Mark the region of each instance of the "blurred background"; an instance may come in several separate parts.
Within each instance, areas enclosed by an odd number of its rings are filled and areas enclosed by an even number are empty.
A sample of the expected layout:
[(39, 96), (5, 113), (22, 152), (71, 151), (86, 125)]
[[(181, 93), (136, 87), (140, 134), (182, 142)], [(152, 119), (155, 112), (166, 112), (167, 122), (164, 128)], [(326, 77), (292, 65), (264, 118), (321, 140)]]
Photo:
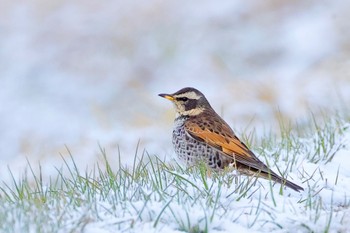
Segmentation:
[(139, 151), (147, 150), (149, 154), (170, 158), (173, 154), (171, 134), (174, 111), (171, 103), (157, 96), (160, 93), (172, 93), (186, 86), (196, 87), (205, 94), (213, 106), (238, 133), (255, 128), (258, 134), (268, 130), (278, 128), (277, 118), (281, 117), (295, 121), (301, 121), (310, 115), (310, 111), (332, 113), (337, 110), (346, 111), (350, 98), (350, 2), (341, 0), (317, 1), (288, 0), (218, 1), (153, 0), (147, 1), (82, 1), (34, 0), (20, 1), (0, 0), (0, 19), (0, 176), (4, 179), (9, 178), (8, 167), (15, 174), (23, 172), (28, 160), (36, 168), (39, 160), (44, 173), (49, 174), (63, 163), (61, 156), (67, 158), (69, 149), (79, 167), (85, 168), (102, 158), (99, 146), (104, 148), (110, 161), (117, 164), (120, 151), (122, 164), (132, 161), (139, 141)]

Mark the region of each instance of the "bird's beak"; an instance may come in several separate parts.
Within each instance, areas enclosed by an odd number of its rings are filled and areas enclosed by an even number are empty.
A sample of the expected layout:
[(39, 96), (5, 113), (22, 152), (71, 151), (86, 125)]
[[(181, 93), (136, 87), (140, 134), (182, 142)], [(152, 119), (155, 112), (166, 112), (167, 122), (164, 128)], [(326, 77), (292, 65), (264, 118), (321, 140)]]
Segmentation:
[(159, 94), (159, 96), (160, 96), (167, 99), (171, 101), (174, 101), (175, 99), (172, 95), (168, 94)]

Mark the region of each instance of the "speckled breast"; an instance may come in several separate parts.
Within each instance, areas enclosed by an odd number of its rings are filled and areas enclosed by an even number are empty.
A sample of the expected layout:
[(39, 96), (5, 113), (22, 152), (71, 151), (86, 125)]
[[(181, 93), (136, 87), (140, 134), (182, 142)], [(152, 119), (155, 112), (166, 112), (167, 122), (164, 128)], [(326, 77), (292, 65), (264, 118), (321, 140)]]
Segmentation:
[(208, 164), (209, 167), (213, 169), (221, 169), (225, 167), (229, 162), (223, 154), (222, 156), (220, 151), (216, 150), (203, 142), (197, 140), (191, 137), (185, 130), (184, 124), (187, 119), (184, 117), (179, 117), (175, 119), (173, 132), (173, 136), (172, 140), (175, 151), (179, 158), (187, 164), (185, 165), (192, 165), (202, 160), (203, 161)]

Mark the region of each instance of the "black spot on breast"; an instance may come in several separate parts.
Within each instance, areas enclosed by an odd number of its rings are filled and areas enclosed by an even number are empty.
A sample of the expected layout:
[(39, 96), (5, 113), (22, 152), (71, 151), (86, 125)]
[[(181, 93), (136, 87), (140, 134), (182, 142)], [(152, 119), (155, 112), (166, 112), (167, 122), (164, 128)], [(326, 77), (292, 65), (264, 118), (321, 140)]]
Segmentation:
[(216, 152), (215, 156), (216, 160), (220, 160), (220, 156), (218, 152)]

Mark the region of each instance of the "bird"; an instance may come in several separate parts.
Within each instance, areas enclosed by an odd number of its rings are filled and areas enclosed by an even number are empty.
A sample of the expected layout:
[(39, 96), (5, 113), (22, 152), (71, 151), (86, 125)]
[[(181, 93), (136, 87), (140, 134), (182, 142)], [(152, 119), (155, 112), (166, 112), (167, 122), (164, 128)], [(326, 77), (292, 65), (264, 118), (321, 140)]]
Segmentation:
[(214, 110), (202, 92), (192, 87), (186, 87), (172, 94), (159, 94), (159, 96), (171, 101), (174, 104), (176, 113), (172, 135), (172, 141), (175, 152), (181, 161), (183, 161), (188, 165), (193, 165), (202, 160), (210, 169), (215, 171), (222, 170), (230, 166), (237, 170), (240, 174), (251, 176), (260, 177), (282, 184), (298, 192), (305, 190), (298, 185), (278, 175), (262, 162), (258, 158), (236, 135), (230, 127)]

